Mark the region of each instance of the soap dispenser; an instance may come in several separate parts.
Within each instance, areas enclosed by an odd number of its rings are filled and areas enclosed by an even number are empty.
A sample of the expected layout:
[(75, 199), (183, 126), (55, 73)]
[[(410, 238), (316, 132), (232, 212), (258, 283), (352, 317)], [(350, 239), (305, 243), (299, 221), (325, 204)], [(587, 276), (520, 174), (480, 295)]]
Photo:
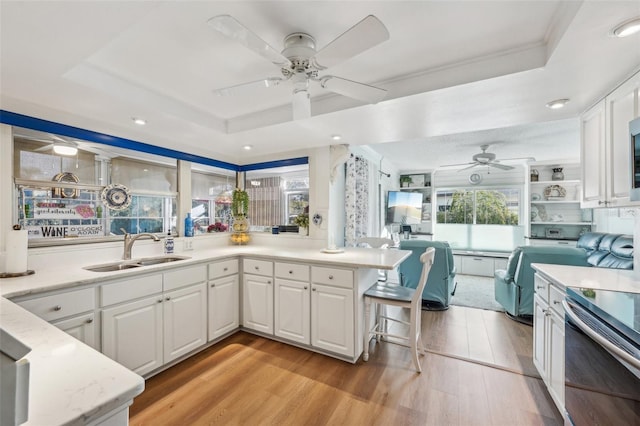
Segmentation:
[(171, 236), (171, 231), (169, 231), (165, 239), (164, 244), (164, 253), (167, 254), (172, 254), (174, 251), (174, 240), (172, 234)]
[(191, 217), (191, 213), (187, 213), (187, 215), (185, 219), (185, 225), (184, 236), (187, 237), (193, 237), (193, 222)]

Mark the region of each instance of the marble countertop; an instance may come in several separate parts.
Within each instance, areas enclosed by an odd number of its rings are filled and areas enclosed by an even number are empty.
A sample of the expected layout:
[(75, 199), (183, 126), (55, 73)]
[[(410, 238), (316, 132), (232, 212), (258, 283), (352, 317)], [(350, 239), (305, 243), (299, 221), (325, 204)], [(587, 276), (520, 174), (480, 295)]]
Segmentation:
[(28, 421), (23, 425), (79, 425), (86, 424), (120, 407), (125, 408), (127, 403), (144, 390), (144, 382), (143, 378), (39, 318), (4, 298), (0, 298), (0, 322), (2, 328), (31, 349), (26, 356), (30, 364), (30, 376)]
[(567, 287), (585, 288), (607, 290), (634, 293), (640, 293), (640, 274), (634, 271), (605, 268), (573, 266), (533, 263), (533, 268), (562, 286)]
[(289, 249), (278, 247), (249, 245), (245, 246), (224, 246), (202, 250), (184, 251), (176, 254), (190, 257), (190, 259), (111, 272), (95, 272), (82, 269), (87, 266), (115, 262), (120, 259), (101, 259), (85, 264), (65, 264), (43, 270), (35, 270), (35, 274), (27, 276), (0, 280), (0, 296), (10, 298), (93, 283), (180, 267), (236, 256), (249, 256), (255, 258), (263, 258), (278, 261), (305, 262), (352, 268), (394, 269), (412, 253), (407, 250), (359, 248), (346, 248), (343, 252), (332, 254), (323, 252), (319, 249), (295, 248)]

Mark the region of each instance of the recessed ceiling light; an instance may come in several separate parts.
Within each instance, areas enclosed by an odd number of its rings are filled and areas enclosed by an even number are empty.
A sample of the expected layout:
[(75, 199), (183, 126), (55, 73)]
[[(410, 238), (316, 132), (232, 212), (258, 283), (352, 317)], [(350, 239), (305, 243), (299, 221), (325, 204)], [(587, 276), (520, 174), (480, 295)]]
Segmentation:
[(341, 140), (341, 135), (335, 134), (336, 135), (332, 135), (331, 137), (334, 141), (338, 141)]
[(250, 150), (252, 149), (252, 145), (246, 145), (242, 147), (244, 148), (242, 149), (246, 150)]
[(146, 124), (146, 120), (142, 119), (143, 118), (132, 117), (133, 122), (138, 125), (144, 125)]
[(626, 37), (636, 33), (640, 31), (640, 17), (636, 17), (618, 25), (612, 29), (611, 34), (616, 37)]
[(570, 100), (565, 98), (563, 99), (558, 99), (550, 102), (546, 104), (546, 108), (547, 107), (551, 109), (559, 109), (564, 107), (569, 101)]

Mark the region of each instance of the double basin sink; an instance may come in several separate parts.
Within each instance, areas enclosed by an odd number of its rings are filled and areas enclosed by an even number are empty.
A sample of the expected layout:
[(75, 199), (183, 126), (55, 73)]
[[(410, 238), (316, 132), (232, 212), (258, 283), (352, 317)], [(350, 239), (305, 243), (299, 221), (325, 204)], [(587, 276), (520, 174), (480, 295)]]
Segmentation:
[(189, 259), (191, 257), (181, 256), (173, 256), (163, 256), (144, 258), (133, 260), (124, 260), (116, 262), (84, 267), (83, 269), (95, 272), (110, 272), (123, 270), (172, 262)]

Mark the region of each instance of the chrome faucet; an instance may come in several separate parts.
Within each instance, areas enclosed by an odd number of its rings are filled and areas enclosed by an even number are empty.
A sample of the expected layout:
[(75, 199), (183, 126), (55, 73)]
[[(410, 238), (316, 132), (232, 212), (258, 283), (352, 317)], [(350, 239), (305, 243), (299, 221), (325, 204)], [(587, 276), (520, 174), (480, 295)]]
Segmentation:
[(149, 233), (143, 233), (137, 234), (133, 236), (125, 230), (121, 228), (124, 233), (124, 245), (123, 260), (131, 260), (131, 254), (133, 243), (140, 238), (145, 237), (152, 239), (157, 242), (161, 240), (156, 235)]

